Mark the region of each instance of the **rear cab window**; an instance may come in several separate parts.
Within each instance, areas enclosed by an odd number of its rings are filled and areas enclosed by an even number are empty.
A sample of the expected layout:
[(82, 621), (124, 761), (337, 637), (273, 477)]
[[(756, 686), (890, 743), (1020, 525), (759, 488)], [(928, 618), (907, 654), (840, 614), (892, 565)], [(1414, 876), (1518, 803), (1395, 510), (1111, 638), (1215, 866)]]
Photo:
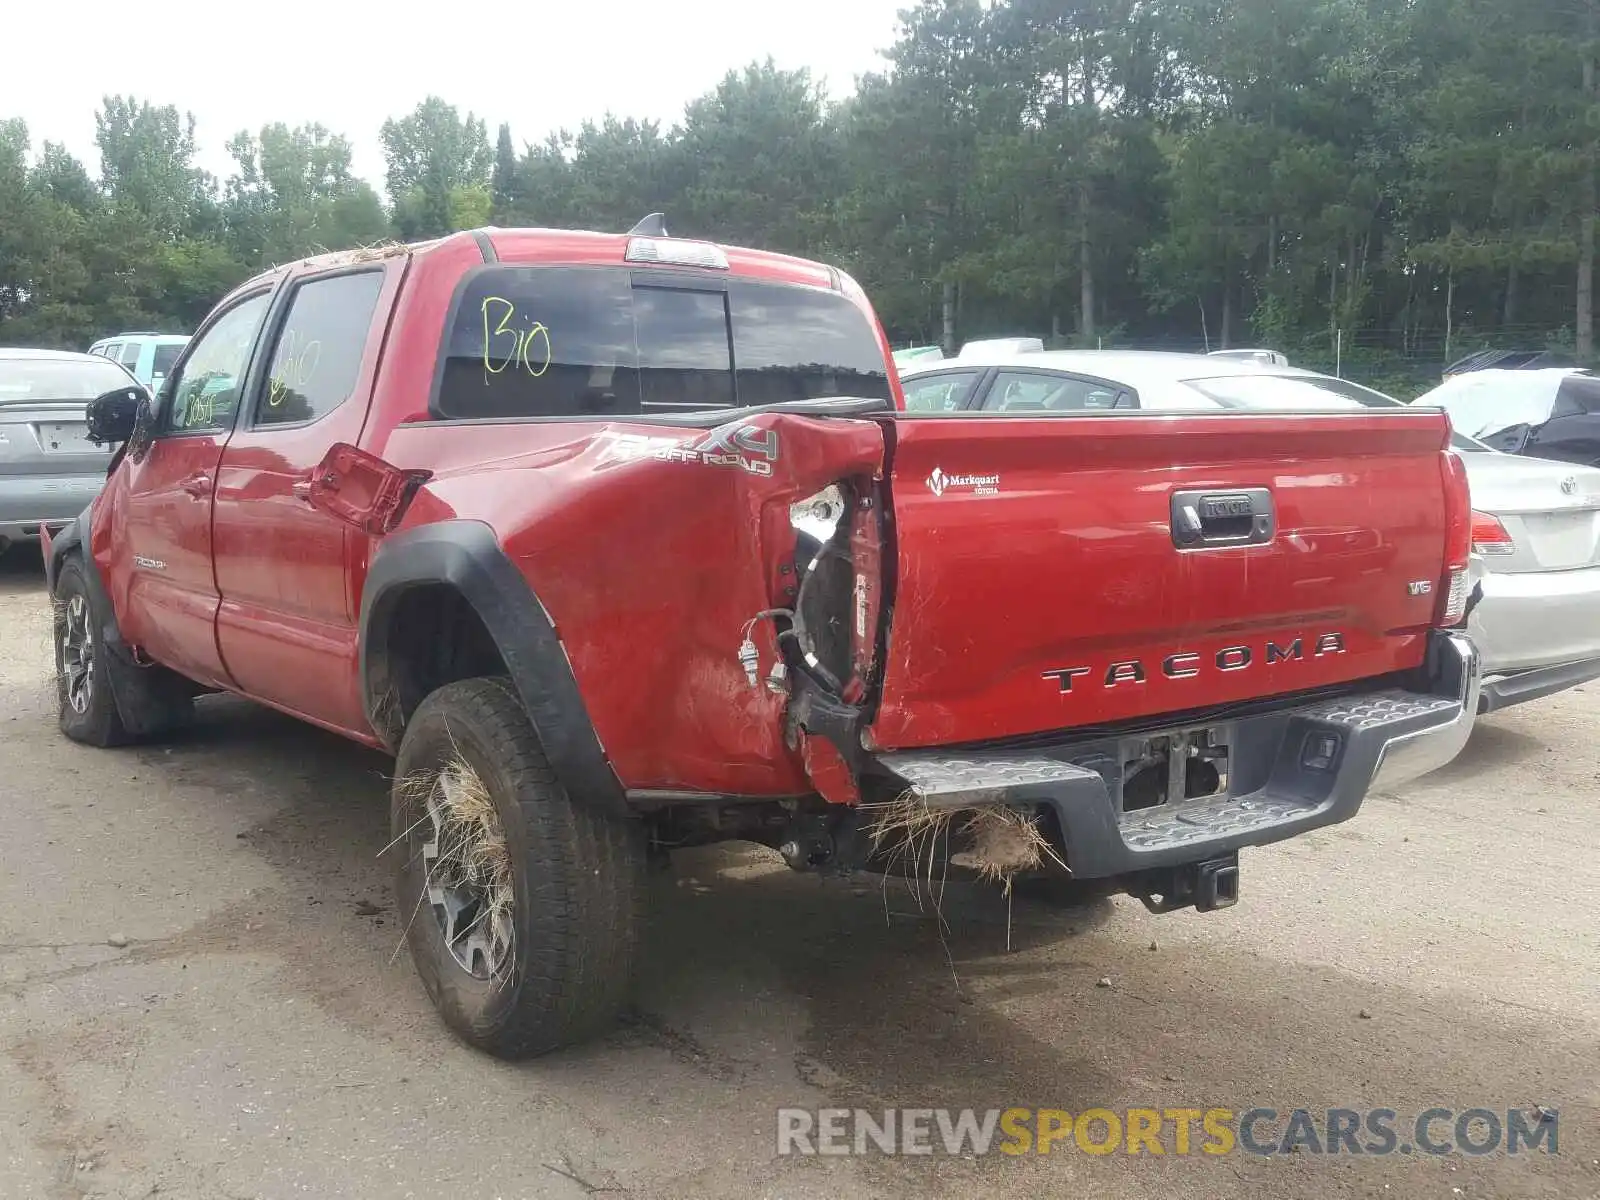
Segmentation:
[(835, 397), (890, 398), (888, 371), (872, 322), (846, 295), (822, 288), (719, 275), (621, 267), (522, 266), (501, 264), (476, 269), (459, 286), (445, 334), (430, 415), (437, 419), (602, 419), (656, 416)]

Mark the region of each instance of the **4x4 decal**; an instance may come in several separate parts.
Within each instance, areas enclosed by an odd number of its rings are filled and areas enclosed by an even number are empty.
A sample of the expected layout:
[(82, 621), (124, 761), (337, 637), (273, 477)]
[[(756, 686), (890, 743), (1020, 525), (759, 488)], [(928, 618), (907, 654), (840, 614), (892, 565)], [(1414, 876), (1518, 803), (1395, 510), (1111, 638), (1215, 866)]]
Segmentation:
[(596, 435), (596, 441), (603, 446), (599, 465), (647, 458), (663, 461), (738, 468), (755, 475), (770, 477), (780, 454), (778, 431), (753, 425), (729, 424), (696, 438), (685, 439), (606, 431)]

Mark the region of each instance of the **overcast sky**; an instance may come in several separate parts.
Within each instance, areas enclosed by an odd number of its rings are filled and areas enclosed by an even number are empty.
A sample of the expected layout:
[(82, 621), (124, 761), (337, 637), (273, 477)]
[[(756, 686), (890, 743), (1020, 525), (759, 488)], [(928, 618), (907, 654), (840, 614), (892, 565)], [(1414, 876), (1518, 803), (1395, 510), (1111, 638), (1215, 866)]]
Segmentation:
[(130, 94), (195, 114), (200, 165), (221, 176), (232, 168), (223, 144), (234, 132), (280, 120), (292, 125), (317, 121), (352, 140), (357, 172), (381, 187), (384, 165), (377, 133), (384, 118), (403, 115), (430, 92), (487, 120), (491, 142), (499, 122), (508, 121), (518, 145), (607, 113), (675, 121), (686, 101), (713, 87), (728, 69), (771, 55), (782, 68), (809, 67), (836, 98), (850, 93), (856, 75), (882, 67), (880, 54), (894, 39), (901, 0), (665, 0), (654, 2), (525, 0), (521, 3), (351, 3), (347, 0), (273, 0), (261, 6), (179, 0), (156, 6), (85, 0), (69, 5), (42, 0), (8, 6), (4, 63), (0, 67), (0, 117), (24, 117), (37, 154), (44, 139), (62, 142), (97, 173), (93, 118), (104, 93)]

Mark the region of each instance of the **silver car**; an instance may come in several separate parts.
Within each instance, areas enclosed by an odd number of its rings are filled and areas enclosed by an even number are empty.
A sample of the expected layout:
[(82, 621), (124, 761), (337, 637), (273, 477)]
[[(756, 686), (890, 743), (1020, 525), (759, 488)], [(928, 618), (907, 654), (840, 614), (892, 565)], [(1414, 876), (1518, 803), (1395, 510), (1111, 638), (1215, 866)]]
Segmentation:
[[(1466, 466), (1473, 503), (1473, 573), (1483, 592), (1469, 622), (1485, 663), (1480, 708), (1487, 712), (1554, 693), (1600, 676), (1600, 469), (1503, 454), (1458, 433), (1451, 440)], [(899, 370), (909, 411), (976, 411), (1034, 415), (1218, 409), (1324, 410), (1356, 404), (1374, 407), (1398, 406), (1400, 401), (1356, 384), (1291, 367), (1210, 356), (1112, 351), (1055, 351), (916, 363)]]
[(109, 391), (135, 384), (131, 376), (120, 366), (104, 359), (74, 352), (0, 347), (0, 551), (13, 541), (37, 539), (41, 526), (58, 529), (80, 513), (103, 485), (112, 448), (95, 446), (86, 436), (85, 409), (88, 401)]

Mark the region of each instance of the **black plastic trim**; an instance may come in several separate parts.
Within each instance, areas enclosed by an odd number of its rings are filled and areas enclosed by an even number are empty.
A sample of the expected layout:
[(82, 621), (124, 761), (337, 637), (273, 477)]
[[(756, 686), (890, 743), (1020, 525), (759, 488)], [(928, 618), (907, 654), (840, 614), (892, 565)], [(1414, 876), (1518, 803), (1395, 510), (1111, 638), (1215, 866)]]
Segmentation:
[(470, 603), (492, 637), (558, 779), (574, 800), (617, 814), (627, 812), (626, 795), (597, 738), (567, 656), (547, 611), (520, 570), (508, 559), (489, 525), (472, 520), (451, 520), (388, 536), (374, 555), (363, 591), (360, 616), (360, 666), (365, 708), (373, 729), (382, 737), (393, 736), (381, 714), (381, 704), (388, 691), (387, 628), (396, 603), (410, 587), (446, 583)]
[(1533, 700), (1544, 698), (1600, 677), (1600, 658), (1554, 665), (1483, 679), (1480, 689), (1479, 713), (1490, 713)]
[[(52, 536), (50, 554), (45, 563), (47, 593), (53, 595), (56, 581), (62, 563), (68, 555), (82, 546), (85, 540), (85, 531), (89, 529), (92, 521), (93, 501), (80, 514)], [(85, 560), (91, 576), (98, 575), (85, 553)], [(96, 577), (90, 586), (98, 586), (99, 581)]]
[(485, 263), (490, 264), (499, 262), (499, 257), (487, 230), (482, 228), (472, 231), (472, 236), (478, 247)]
[(790, 401), (767, 405), (732, 408), (710, 409), (682, 414), (644, 413), (598, 417), (590, 414), (524, 417), (437, 418), (406, 423), (407, 427), (418, 425), (441, 426), (559, 424), (624, 425), (637, 424), (709, 429), (768, 413), (781, 413), (817, 417), (862, 417), (880, 415), (905, 416), (893, 410), (891, 401), (877, 398), (832, 397), (824, 399)]

